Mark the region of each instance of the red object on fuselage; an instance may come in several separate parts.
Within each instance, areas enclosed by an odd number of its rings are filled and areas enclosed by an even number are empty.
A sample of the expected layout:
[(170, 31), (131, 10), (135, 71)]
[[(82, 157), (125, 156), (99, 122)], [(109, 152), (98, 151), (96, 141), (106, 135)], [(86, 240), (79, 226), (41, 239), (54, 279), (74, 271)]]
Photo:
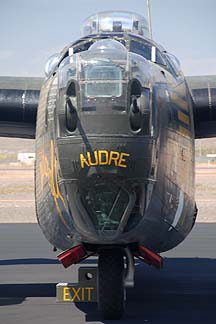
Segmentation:
[(158, 269), (162, 269), (163, 267), (163, 258), (159, 255), (155, 253), (141, 245), (138, 248), (138, 255), (135, 254), (138, 258), (146, 263), (154, 266)]
[(77, 263), (86, 256), (86, 252), (83, 246), (82, 245), (78, 245), (78, 246), (72, 248), (66, 251), (65, 251), (57, 256), (58, 260), (62, 263), (65, 268), (67, 268), (73, 264)]

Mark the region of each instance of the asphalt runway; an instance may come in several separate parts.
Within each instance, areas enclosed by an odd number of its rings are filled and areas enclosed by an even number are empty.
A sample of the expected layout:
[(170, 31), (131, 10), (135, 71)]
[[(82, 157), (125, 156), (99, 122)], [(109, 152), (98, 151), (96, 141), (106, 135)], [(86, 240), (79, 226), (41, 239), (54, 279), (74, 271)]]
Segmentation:
[[(160, 324), (211, 323), (215, 323), (216, 307), (216, 224), (208, 224), (198, 223), (187, 239), (177, 248), (164, 254), (165, 260), (164, 270), (159, 271), (154, 268), (138, 262), (136, 269), (136, 279), (135, 288), (127, 291), (127, 309), (126, 316), (119, 323), (129, 324), (144, 323)], [(97, 313), (97, 304), (56, 304), (55, 299), (55, 285), (59, 282), (72, 282), (77, 280), (77, 266), (73, 266), (65, 270), (56, 259), (57, 252), (53, 252), (52, 248), (43, 236), (37, 224), (0, 224), (0, 324), (13, 324), (17, 323), (28, 324), (53, 324), (112, 323), (112, 321), (101, 321)], [(94, 264), (94, 260), (87, 260), (87, 264)]]

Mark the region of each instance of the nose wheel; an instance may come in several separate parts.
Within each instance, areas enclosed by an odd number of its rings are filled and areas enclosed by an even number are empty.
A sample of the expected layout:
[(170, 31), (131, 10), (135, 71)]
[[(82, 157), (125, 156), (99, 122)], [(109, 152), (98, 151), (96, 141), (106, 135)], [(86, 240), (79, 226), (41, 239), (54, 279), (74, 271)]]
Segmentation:
[(115, 320), (119, 319), (123, 316), (125, 308), (125, 295), (124, 272), (124, 264), (123, 251), (120, 249), (106, 249), (100, 251), (99, 255), (98, 264), (98, 308), (101, 315), (103, 319)]

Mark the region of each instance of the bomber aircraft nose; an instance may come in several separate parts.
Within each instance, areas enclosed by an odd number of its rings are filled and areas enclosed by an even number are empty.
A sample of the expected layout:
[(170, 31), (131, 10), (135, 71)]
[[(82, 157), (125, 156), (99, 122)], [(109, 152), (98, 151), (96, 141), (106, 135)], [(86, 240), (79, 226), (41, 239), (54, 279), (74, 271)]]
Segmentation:
[(119, 40), (105, 38), (94, 42), (86, 51), (75, 53), (63, 60), (59, 67), (58, 76), (59, 95), (58, 110), (59, 131), (58, 148), (59, 163), (72, 217), (82, 236), (94, 243), (100, 243), (115, 238), (117, 242), (121, 242), (130, 230), (136, 226), (143, 216), (148, 202), (147, 196), (149, 180), (153, 173), (155, 161), (153, 161), (153, 136), (155, 125), (152, 110), (150, 82), (150, 66), (146, 59), (129, 51)]

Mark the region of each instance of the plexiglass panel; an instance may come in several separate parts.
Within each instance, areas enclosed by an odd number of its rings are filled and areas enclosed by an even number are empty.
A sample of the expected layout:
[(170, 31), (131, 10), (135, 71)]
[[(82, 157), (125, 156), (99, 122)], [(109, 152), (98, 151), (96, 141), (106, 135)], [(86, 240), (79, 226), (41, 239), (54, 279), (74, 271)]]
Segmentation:
[(129, 32), (143, 36), (149, 38), (150, 36), (148, 24), (145, 18), (137, 14), (128, 12), (120, 11), (108, 11), (106, 12), (102, 12), (91, 16), (86, 19), (84, 23), (82, 29), (82, 33), (84, 37), (91, 34), (103, 33), (120, 32)]
[(129, 103), (127, 102), (129, 81), (135, 79), (139, 81), (142, 87), (148, 87), (149, 81), (151, 77), (150, 72), (151, 67), (148, 63), (147, 59), (142, 56), (141, 55), (129, 52), (124, 45), (117, 41), (112, 39), (103, 39), (95, 42), (87, 51), (74, 54), (66, 58), (61, 62), (58, 73), (59, 89), (66, 89), (71, 82), (72, 81), (77, 81), (78, 87), (80, 107), (81, 111), (88, 113), (92, 111), (97, 111), (97, 113), (104, 113), (110, 111), (117, 113), (121, 113), (126, 111)]
[(120, 66), (111, 65), (106, 62), (98, 62), (98, 64), (91, 66), (87, 66), (85, 70), (85, 81), (86, 79), (85, 93), (86, 97), (114, 97), (112, 96), (118, 97), (121, 95), (122, 91), (121, 92), (122, 87), (121, 82), (122, 78), (122, 74)]

